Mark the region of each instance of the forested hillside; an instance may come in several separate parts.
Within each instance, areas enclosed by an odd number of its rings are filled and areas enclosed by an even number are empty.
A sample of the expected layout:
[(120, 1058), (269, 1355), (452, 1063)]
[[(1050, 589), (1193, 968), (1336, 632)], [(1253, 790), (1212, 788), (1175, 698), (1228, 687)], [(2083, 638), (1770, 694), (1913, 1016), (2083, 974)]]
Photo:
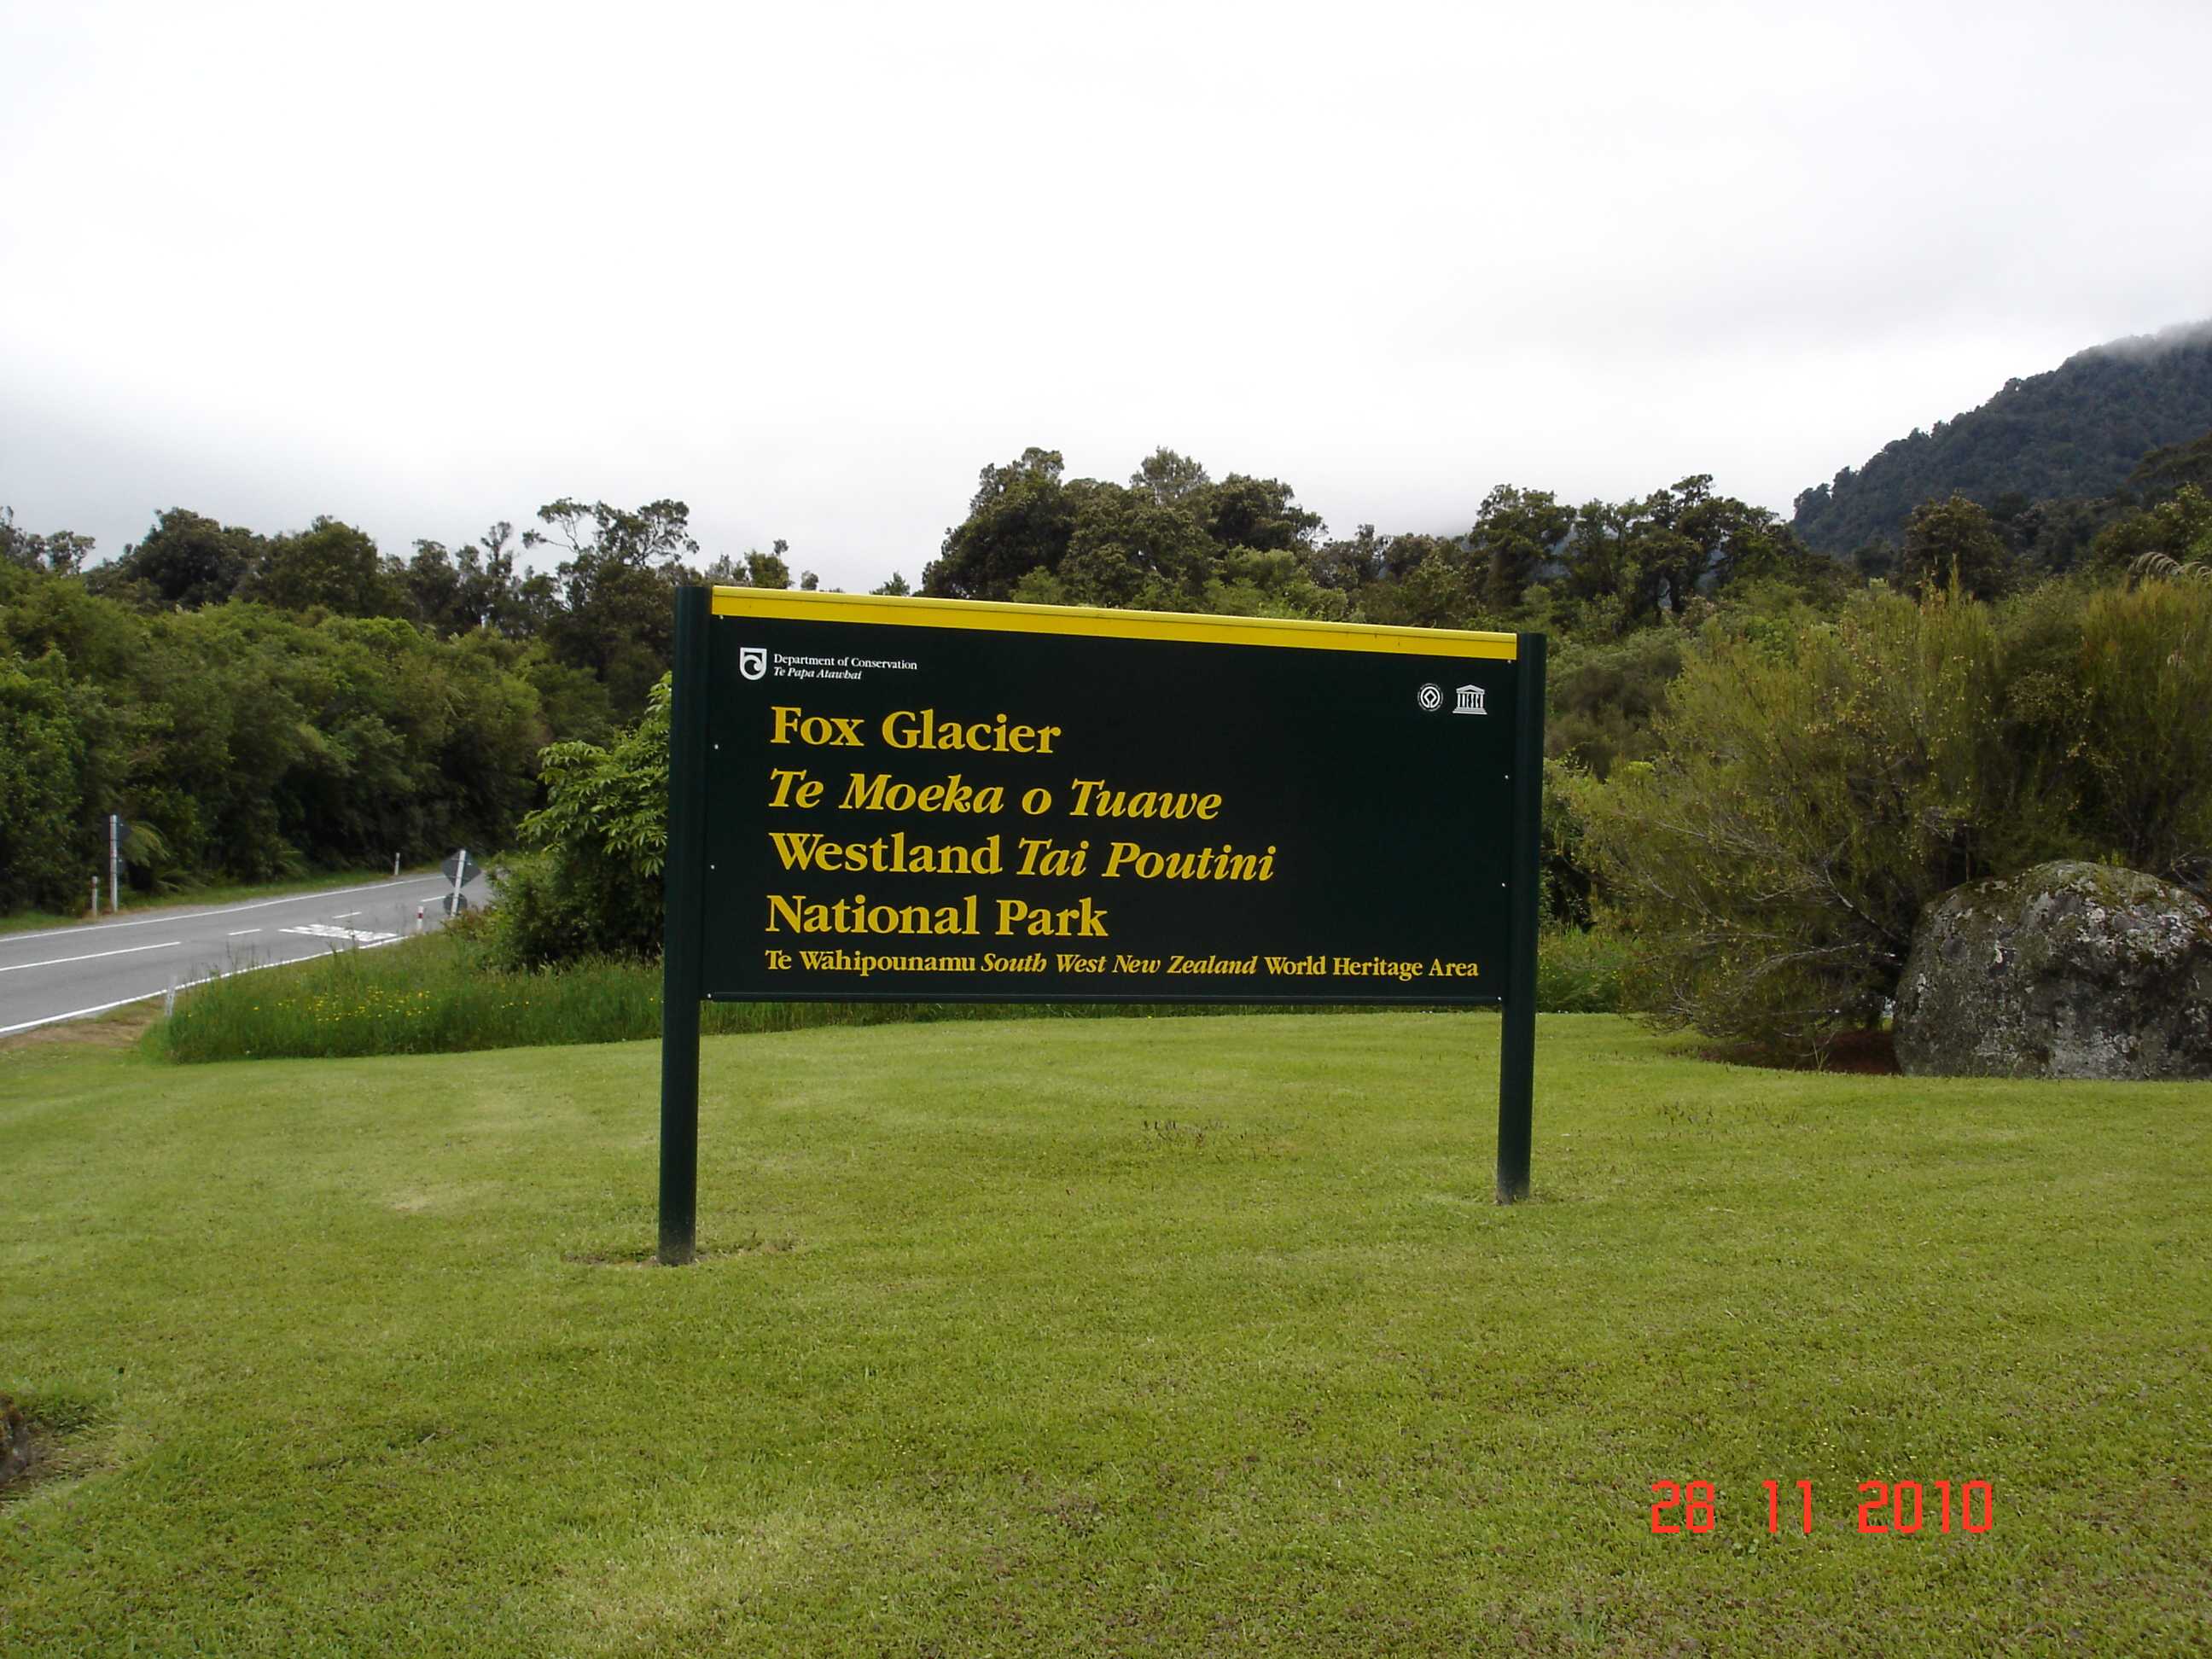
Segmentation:
[[(633, 511), (564, 500), (547, 505), (520, 541), (504, 522), (458, 551), (423, 540), (405, 561), (385, 553), (359, 528), (327, 518), (273, 537), (176, 507), (118, 558), (88, 568), (90, 540), (65, 530), (35, 532), (0, 506), (0, 910), (82, 908), (92, 872), (104, 867), (107, 814), (128, 820), (126, 880), (137, 892), (174, 890), (218, 878), (252, 881), (435, 856), (457, 844), (502, 848), (539, 793), (540, 750), (556, 740), (605, 741), (640, 713), (666, 665), (673, 591), (684, 580), (789, 586), (781, 548), (696, 568), (685, 505), (665, 500)], [(521, 548), (544, 546), (556, 563), (533, 572), (517, 560)]]
[(1856, 469), (1846, 466), (1832, 481), (1799, 494), (1792, 526), (1813, 550), (1843, 557), (1872, 544), (1901, 544), (1908, 515), (1923, 502), (1961, 495), (2006, 520), (2036, 501), (2108, 496), (2155, 448), (2187, 442), (2212, 431), (2212, 321), (2112, 343), (2078, 353), (2054, 371), (2009, 381), (1989, 403), (1894, 441)]

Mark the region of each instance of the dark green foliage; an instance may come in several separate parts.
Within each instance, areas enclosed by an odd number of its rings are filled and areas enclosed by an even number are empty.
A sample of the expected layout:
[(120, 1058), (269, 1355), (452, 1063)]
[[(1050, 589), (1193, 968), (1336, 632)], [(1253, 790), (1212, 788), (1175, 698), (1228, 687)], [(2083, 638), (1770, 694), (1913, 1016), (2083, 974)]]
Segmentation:
[(1297, 505), (1288, 484), (1235, 473), (1214, 482), (1200, 463), (1163, 448), (1146, 459), (1126, 485), (1087, 479), (1066, 480), (1060, 453), (1032, 447), (1008, 465), (983, 467), (967, 520), (946, 533), (939, 557), (924, 568), (921, 591), (927, 596), (1164, 610), (1251, 611), (1302, 616), (1332, 608), (1318, 594), (1309, 564), (1322, 521)]
[(2021, 788), (2033, 787), (2046, 811), (2063, 811), (2069, 831), (2068, 854), (2114, 861), (2204, 890), (2212, 881), (2212, 583), (2152, 580), (2135, 589), (2048, 587), (2022, 602), (2008, 617), (2005, 713), (2010, 745), (2029, 759)]
[[(750, 550), (737, 558), (723, 553), (704, 568), (699, 579), (708, 584), (787, 590), (793, 586), (787, 558), (788, 544), (784, 539), (775, 539), (769, 554)], [(817, 584), (811, 572), (799, 584), (803, 589), (811, 590)]]
[(1914, 510), (1907, 522), (1898, 578), (1907, 591), (1917, 593), (1951, 589), (1977, 599), (1993, 599), (2014, 586), (2013, 556), (1988, 512), (1963, 495), (1954, 495), (1942, 501), (1928, 501)]
[(2148, 561), (2161, 557), (2183, 564), (2212, 555), (2212, 498), (2198, 485), (2188, 484), (2157, 505), (2129, 514), (2110, 523), (2094, 539), (2087, 562), (2093, 570), (2108, 578), (2129, 574)]
[(42, 902), (59, 903), (63, 895), (81, 888), (92, 865), (71, 859), (81, 806), (86, 744), (60, 674), (58, 657), (29, 666), (12, 653), (0, 653), (0, 912)]
[(144, 539), (126, 548), (121, 558), (89, 574), (93, 589), (147, 605), (189, 610), (228, 600), (255, 567), (262, 551), (263, 539), (246, 528), (221, 526), (215, 520), (177, 507), (161, 514)]
[(966, 520), (946, 533), (939, 557), (924, 568), (920, 591), (927, 596), (1004, 600), (1012, 597), (1015, 584), (1034, 571), (1054, 572), (1065, 555), (1074, 530), (1074, 511), (1060, 483), (1065, 465), (1060, 453), (1030, 447), (1007, 466), (985, 465)]
[(435, 634), (460, 634), (480, 629), (507, 638), (527, 638), (540, 633), (556, 609), (553, 579), (542, 574), (516, 574), (513, 526), (503, 520), (491, 526), (477, 542), (450, 554), (443, 544), (432, 540), (416, 541), (415, 557), (395, 574), (404, 587), (415, 619)]
[(94, 546), (93, 538), (64, 530), (38, 536), (16, 526), (13, 508), (0, 504), (0, 560), (33, 570), (63, 575), (76, 574)]
[(1617, 641), (1585, 641), (1566, 637), (1555, 644), (1548, 679), (1547, 752), (1604, 778), (1618, 761), (1649, 758), (1658, 750), (1650, 724), (1663, 702), (1667, 686), (1680, 671), (1684, 634), (1678, 627), (1641, 629)]
[(1456, 538), (1415, 534), (1378, 537), (1372, 526), (1362, 526), (1352, 540), (1328, 542), (1316, 550), (1311, 562), (1314, 582), (1324, 590), (1344, 595), (1352, 618), (1388, 626), (1468, 626), (1480, 610), (1479, 572), (1473, 552)]
[(2050, 373), (2010, 380), (1993, 398), (1975, 410), (1891, 443), (1857, 470), (1845, 466), (1832, 481), (1799, 495), (1793, 526), (1809, 548), (1839, 556), (1870, 543), (1899, 543), (1911, 510), (1925, 501), (1960, 494), (1995, 511), (2008, 495), (2023, 502), (2107, 496), (2159, 447), (2184, 444), (2212, 430), (2212, 325), (2198, 325), (2144, 338), (2121, 341), (2078, 354)]
[(1812, 557), (1772, 513), (1712, 492), (1711, 475), (1693, 475), (1639, 501), (1585, 503), (1558, 550), (1560, 574), (1544, 590), (1549, 623), (1571, 634), (1617, 636), (1654, 622), (1686, 617), (1698, 603), (1747, 582), (1777, 580), (1815, 586), (1832, 580), (1826, 561)]
[(2193, 486), (2202, 493), (2212, 494), (2212, 431), (2193, 441), (2161, 447), (2147, 455), (2127, 479), (2126, 492), (2147, 504), (2154, 506), (2178, 495), (2183, 489)]
[(509, 967), (530, 968), (600, 956), (657, 956), (663, 924), (662, 873), (666, 853), (670, 683), (665, 676), (650, 692), (644, 717), (608, 747), (575, 742), (553, 745), (543, 756), (546, 805), (523, 821), (520, 839), (534, 854), (515, 861), (504, 878), (493, 936), (496, 957)]
[(0, 674), (11, 731), (0, 742), (0, 771), (35, 781), (0, 809), (0, 834), (9, 837), (0, 905), (75, 908), (104, 853), (104, 818), (112, 811), (145, 827), (128, 878), (141, 891), (221, 877), (252, 880), (439, 854), (454, 844), (501, 845), (532, 797), (536, 753), (549, 734), (538, 692), (517, 660), (527, 649), (483, 635), (441, 642), (396, 617), (301, 617), (238, 601), (148, 613), (90, 592), (83, 581), (0, 562)]
[(322, 610), (356, 617), (402, 616), (413, 609), (407, 586), (398, 569), (386, 569), (374, 540), (361, 530), (326, 516), (316, 518), (307, 532), (276, 537), (262, 544), (254, 565), (235, 590), (235, 598), (293, 611)]
[(670, 662), (674, 590), (686, 577), (681, 561), (699, 550), (689, 531), (689, 508), (681, 501), (662, 499), (631, 512), (597, 501), (588, 507), (566, 497), (540, 507), (538, 516), (548, 528), (525, 532), (524, 547), (551, 546), (568, 551), (557, 568), (563, 604), (548, 622), (544, 633), (560, 661), (590, 672), (606, 687), (617, 714), (634, 719), (644, 707), (647, 693)]
[(1574, 510), (1559, 502), (1551, 492), (1499, 485), (1485, 498), (1470, 535), (1474, 558), (1483, 572), (1483, 599), (1493, 614), (1506, 614), (1519, 606), (1529, 585), (1555, 553), (1574, 522)]

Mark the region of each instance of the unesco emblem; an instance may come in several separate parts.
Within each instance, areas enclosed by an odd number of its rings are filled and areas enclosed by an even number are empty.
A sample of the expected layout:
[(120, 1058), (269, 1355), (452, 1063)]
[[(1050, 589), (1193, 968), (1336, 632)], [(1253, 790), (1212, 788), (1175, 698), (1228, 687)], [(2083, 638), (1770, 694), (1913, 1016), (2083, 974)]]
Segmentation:
[(741, 647), (738, 653), (738, 667), (741, 677), (749, 681), (759, 680), (765, 676), (767, 666), (767, 654), (763, 647)]

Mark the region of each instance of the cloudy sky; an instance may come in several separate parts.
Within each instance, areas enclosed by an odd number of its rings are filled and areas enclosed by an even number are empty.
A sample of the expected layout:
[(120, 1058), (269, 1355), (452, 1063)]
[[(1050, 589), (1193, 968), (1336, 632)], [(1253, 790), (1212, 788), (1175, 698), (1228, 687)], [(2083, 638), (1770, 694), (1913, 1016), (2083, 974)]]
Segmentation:
[(1072, 474), (1121, 478), (1157, 445), (1286, 481), (1337, 530), (1462, 529), (1497, 482), (1616, 497), (1709, 471), (1723, 489), (1786, 512), (1796, 490), (2093, 343), (2212, 314), (2212, 7), (2203, 0), (1763, 4), (1046, 4), (278, 3), (0, 0), (0, 496), (27, 529), (87, 531), (112, 556), (173, 504), (274, 532), (333, 514), (404, 556), (417, 537), (458, 542), (556, 497), (686, 500), (707, 555), (789, 538), (794, 563), (846, 587), (918, 572), (963, 511), (979, 467), (1034, 444), (1062, 450)]

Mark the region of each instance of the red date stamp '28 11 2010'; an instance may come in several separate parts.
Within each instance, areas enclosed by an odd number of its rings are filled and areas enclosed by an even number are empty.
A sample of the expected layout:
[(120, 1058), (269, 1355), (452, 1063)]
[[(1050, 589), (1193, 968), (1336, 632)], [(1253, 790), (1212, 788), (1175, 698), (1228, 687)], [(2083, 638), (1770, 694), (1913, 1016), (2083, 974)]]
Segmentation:
[[(1871, 1480), (1859, 1483), (1856, 1530), (1860, 1534), (1938, 1534), (1957, 1530), (1977, 1534), (1990, 1531), (1994, 1523), (1994, 1493), (1990, 1481), (1966, 1481), (1957, 1488), (1955, 1509), (1953, 1483), (1947, 1480), (1888, 1482)], [(1699, 1480), (1682, 1483), (1662, 1480), (1651, 1482), (1650, 1525), (1654, 1534), (1705, 1534), (1715, 1529), (1718, 1500), (1714, 1485)], [(1813, 1482), (1799, 1480), (1793, 1491), (1770, 1479), (1763, 1483), (1768, 1533), (1778, 1534), (1792, 1524), (1808, 1535), (1814, 1530)]]

